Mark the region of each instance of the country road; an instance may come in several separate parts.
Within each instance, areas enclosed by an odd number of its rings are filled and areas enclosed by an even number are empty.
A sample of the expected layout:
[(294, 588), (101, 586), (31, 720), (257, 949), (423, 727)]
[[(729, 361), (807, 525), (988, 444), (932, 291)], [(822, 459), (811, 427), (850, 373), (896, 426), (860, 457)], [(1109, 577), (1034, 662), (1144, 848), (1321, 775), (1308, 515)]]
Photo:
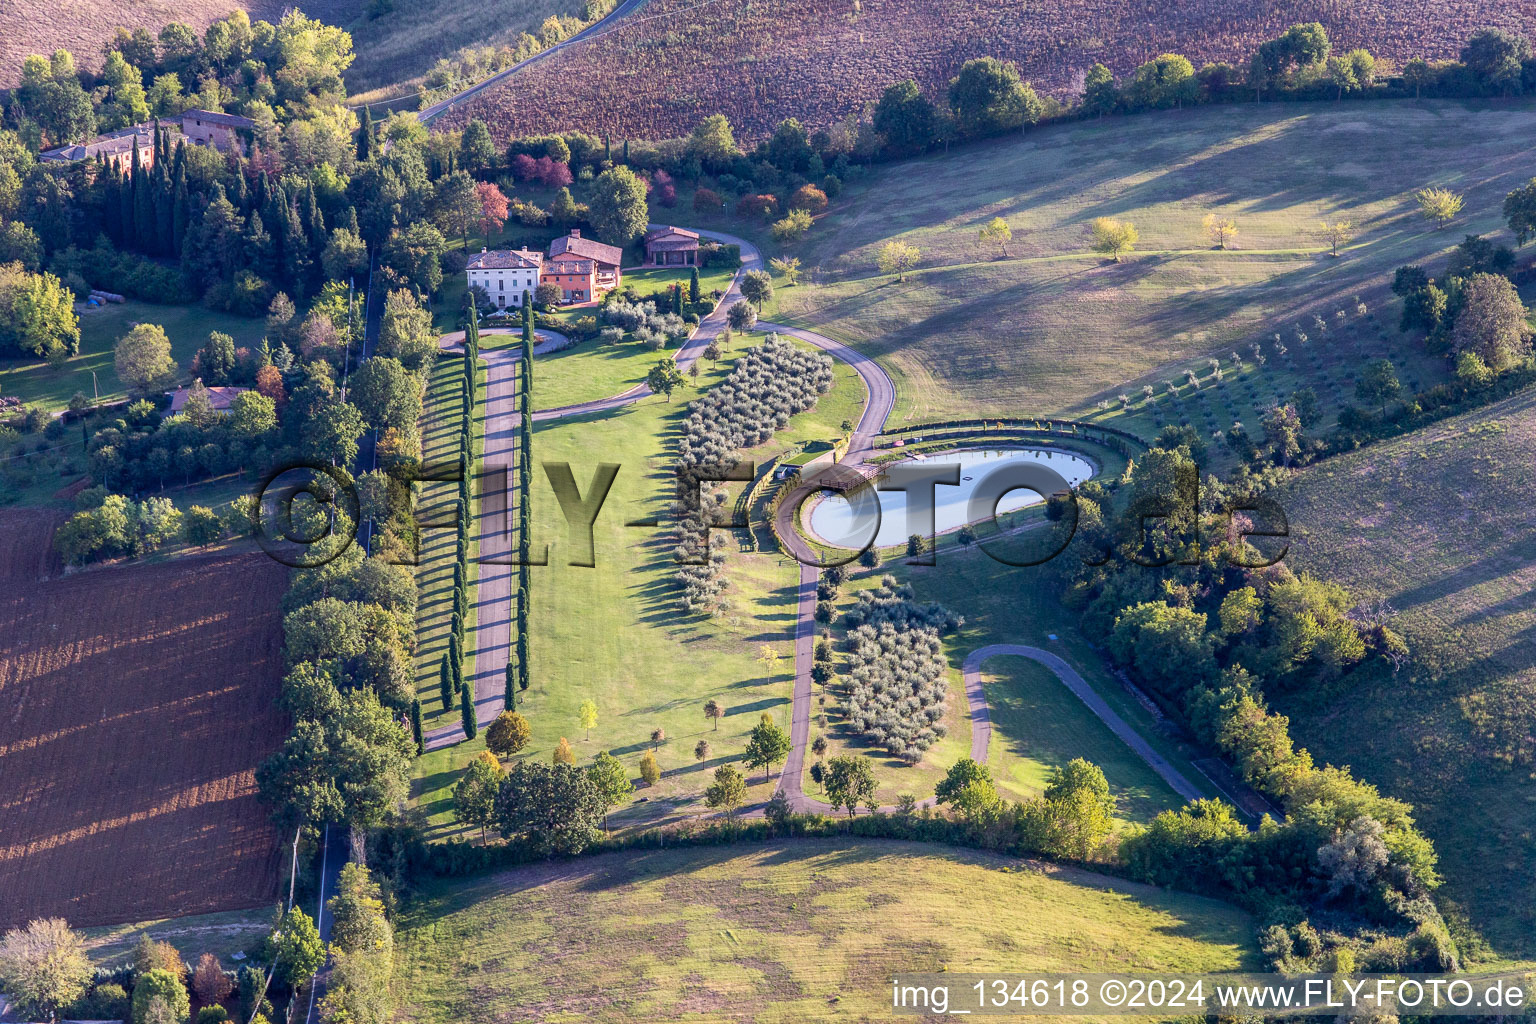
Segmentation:
[(424, 124), (429, 123), (444, 112), (469, 100), (500, 83), (522, 69), (570, 47), (611, 30), (615, 24), (643, 5), (647, 0), (622, 0), (614, 10), (569, 38), (550, 47), (451, 96), (417, 112), (418, 119)]

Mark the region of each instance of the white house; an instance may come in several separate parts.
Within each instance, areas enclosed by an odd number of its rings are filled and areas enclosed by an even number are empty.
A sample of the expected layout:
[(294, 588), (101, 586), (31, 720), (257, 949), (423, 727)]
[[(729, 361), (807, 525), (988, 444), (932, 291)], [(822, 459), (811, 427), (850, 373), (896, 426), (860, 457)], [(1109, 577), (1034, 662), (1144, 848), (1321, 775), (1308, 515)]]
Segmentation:
[(543, 254), (525, 249), (517, 250), (489, 250), (482, 248), (481, 252), (472, 256), (467, 262), (466, 273), (469, 287), (482, 287), (498, 309), (521, 306), (523, 292), (534, 292), (539, 285)]

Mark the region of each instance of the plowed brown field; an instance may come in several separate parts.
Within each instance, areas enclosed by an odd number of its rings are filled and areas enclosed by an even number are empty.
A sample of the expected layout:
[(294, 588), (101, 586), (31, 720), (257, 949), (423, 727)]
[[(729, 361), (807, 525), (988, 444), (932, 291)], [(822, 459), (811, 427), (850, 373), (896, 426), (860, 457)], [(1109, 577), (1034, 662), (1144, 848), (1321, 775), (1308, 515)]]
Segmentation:
[(46, 914), (64, 916), (74, 925), (90, 925), (256, 906), (275, 897), (280, 869), (280, 841), (255, 793), (254, 767), (280, 743), (287, 723), (275, 704), (281, 673), (280, 599), (287, 571), (261, 553), (222, 554), (64, 575), (48, 552), (55, 518), (46, 513), (0, 512), (0, 929)]
[(706, 114), (726, 113), (739, 139), (760, 140), (782, 119), (794, 116), (813, 129), (827, 126), (877, 100), (885, 86), (911, 76), (929, 96), (939, 97), (965, 60), (985, 55), (1013, 61), (1037, 89), (1063, 95), (1080, 92), (1083, 73), (1098, 60), (1121, 77), (1160, 52), (1183, 52), (1198, 67), (1209, 61), (1227, 61), (1245, 67), (1256, 45), (1298, 22), (1317, 20), (1325, 25), (1338, 52), (1361, 45), (1401, 66), (1409, 57), (1452, 58), (1475, 28), (1498, 27), (1528, 35), (1536, 21), (1536, 4), (1529, 0), (1482, 3), (1458, 0), (1427, 6), (1417, 0), (1278, 0), (1261, 4), (1200, 0), (1177, 4), (1147, 0), (1055, 0), (1049, 3), (1020, 3), (1009, 0), (650, 0), (639, 11), (590, 39), (530, 65), (439, 119), (442, 126), (461, 127), (471, 117), (483, 118), (497, 138), (576, 129), (619, 137), (660, 138), (689, 133)]

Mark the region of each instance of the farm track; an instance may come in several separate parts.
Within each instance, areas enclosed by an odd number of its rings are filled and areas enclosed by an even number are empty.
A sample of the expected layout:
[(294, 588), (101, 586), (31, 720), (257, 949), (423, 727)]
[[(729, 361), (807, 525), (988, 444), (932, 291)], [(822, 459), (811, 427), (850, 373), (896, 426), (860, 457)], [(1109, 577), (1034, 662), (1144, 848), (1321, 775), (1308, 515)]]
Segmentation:
[(571, 37), (544, 50), (453, 95), (418, 112), (418, 118), (425, 125), (443, 113), (494, 87), (515, 73), (572, 46), (612, 30), (615, 24), (644, 4), (647, 0), (622, 0), (615, 9)]

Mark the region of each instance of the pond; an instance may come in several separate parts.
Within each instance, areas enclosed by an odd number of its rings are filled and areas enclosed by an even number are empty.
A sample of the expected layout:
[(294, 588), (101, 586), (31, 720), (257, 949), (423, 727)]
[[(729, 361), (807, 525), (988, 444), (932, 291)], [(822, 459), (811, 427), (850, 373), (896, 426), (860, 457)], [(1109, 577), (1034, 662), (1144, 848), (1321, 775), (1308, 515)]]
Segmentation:
[[(938, 471), (943, 467), (959, 466), (960, 485), (939, 484), (933, 488), (936, 532), (945, 533), (988, 515), (970, 516), (971, 497), (985, 484), (991, 487), (1005, 486), (1012, 476), (1033, 466), (1047, 468), (1073, 487), (1093, 476), (1096, 467), (1088, 458), (1063, 450), (995, 449), (944, 452), (905, 460), (882, 469), (882, 481), (890, 469)], [(816, 539), (831, 546), (858, 549), (865, 545), (872, 525), (855, 514), (855, 508), (868, 497), (849, 499), (832, 491), (823, 491), (801, 510), (809, 533)], [(874, 540), (876, 546), (886, 547), (903, 543), (912, 533), (920, 531), (919, 522), (909, 522), (905, 491), (876, 491), (880, 506), (880, 524)], [(1043, 496), (1017, 487), (1006, 492), (996, 506), (999, 514), (1021, 509), (1044, 500)]]

